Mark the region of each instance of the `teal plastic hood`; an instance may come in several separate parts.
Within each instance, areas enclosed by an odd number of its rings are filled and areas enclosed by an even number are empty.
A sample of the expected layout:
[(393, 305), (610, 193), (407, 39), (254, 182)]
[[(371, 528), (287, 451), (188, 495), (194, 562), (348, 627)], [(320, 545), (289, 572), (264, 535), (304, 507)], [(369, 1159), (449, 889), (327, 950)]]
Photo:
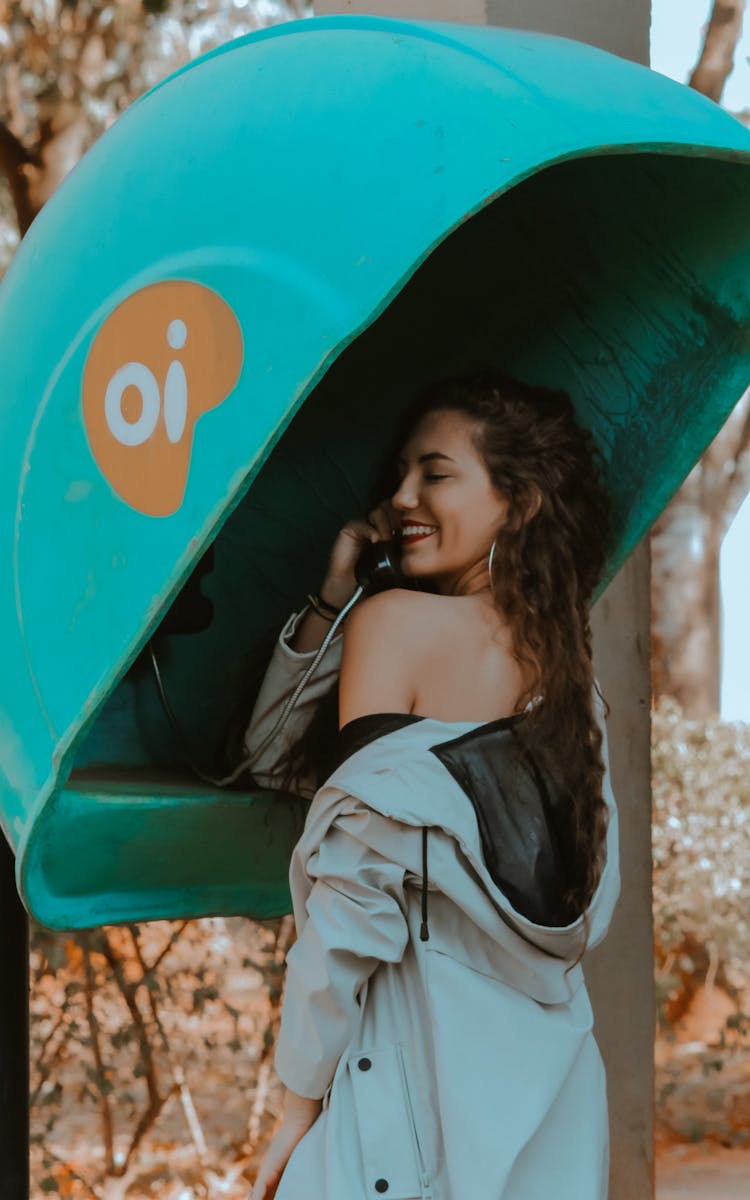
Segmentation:
[[(172, 75), (131, 106), (85, 155), (36, 218), (0, 287), (0, 456), (0, 628), (0, 821), (16, 854), (18, 890), (32, 914), (54, 928), (233, 911), (263, 917), (290, 911), (286, 869), (303, 812), (270, 796), (220, 792), (190, 779), (139, 652), (157, 632), (166, 686), (193, 753), (209, 764), (223, 735), (248, 656), (319, 585), (335, 532), (362, 509), (368, 477), (398, 415), (419, 384), (446, 373), (491, 363), (528, 380), (566, 388), (603, 449), (616, 516), (615, 543), (599, 593), (653, 522), (726, 419), (750, 379), (750, 133), (712, 102), (651, 70), (571, 40), (497, 28), (363, 17), (328, 17), (291, 22), (233, 41)], [(173, 602), (199, 563), (211, 618), (181, 632), (168, 624)]]

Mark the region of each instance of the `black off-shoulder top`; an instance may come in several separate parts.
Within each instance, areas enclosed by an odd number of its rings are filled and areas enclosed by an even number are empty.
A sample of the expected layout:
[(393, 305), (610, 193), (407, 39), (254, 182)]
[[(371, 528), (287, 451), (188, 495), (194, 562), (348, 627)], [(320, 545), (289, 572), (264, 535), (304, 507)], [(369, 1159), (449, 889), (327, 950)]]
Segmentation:
[[(563, 901), (563, 893), (574, 881), (576, 861), (572, 803), (569, 794), (555, 785), (555, 781), (531, 758), (521, 762), (511, 727), (525, 716), (524, 712), (478, 725), (467, 732), (429, 747), (472, 802), (477, 818), (484, 860), (490, 875), (518, 912), (537, 924), (559, 927), (571, 923), (579, 914)], [(331, 773), (354, 753), (377, 738), (411, 724), (428, 719), (421, 715), (398, 713), (372, 713), (350, 720), (339, 730), (332, 757)], [(427, 827), (423, 827), (422, 939), (429, 937), (427, 926)]]
[(332, 757), (331, 773), (341, 765), (346, 759), (372, 741), (405, 726), (426, 719), (421, 715), (400, 713), (373, 713), (354, 718), (344, 724), (338, 732)]

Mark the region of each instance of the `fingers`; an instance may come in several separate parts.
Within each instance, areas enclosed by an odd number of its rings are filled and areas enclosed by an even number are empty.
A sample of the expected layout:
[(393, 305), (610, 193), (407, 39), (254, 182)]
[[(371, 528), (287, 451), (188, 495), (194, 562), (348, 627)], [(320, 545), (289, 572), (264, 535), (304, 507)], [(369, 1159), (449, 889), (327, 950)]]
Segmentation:
[(262, 1187), (260, 1191), (256, 1197), (255, 1190), (252, 1194), (251, 1200), (273, 1200), (277, 1193), (278, 1179), (274, 1179), (266, 1182)]
[(387, 502), (383, 502), (368, 514), (368, 520), (375, 528), (380, 536), (384, 540), (390, 540), (393, 536), (394, 520)]

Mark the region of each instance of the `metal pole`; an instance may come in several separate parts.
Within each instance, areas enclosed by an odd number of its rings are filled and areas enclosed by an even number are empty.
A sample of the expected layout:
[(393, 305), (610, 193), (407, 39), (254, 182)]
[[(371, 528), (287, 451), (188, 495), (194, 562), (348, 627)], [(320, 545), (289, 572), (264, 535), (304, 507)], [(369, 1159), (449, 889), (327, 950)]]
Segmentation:
[(28, 919), (15, 885), (13, 853), (0, 830), (0, 1197), (4, 1200), (28, 1200), (30, 1187), (29, 1166), (29, 940)]

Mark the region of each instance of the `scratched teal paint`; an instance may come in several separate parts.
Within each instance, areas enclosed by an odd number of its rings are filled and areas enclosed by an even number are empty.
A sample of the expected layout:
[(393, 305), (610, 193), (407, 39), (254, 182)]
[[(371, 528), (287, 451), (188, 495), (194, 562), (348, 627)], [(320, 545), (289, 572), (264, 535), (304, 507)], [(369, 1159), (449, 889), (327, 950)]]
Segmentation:
[[(146, 675), (130, 667), (206, 547), (215, 538), (218, 565), (206, 585), (218, 613), (212, 628), (194, 639), (164, 638), (164, 658), (178, 715), (207, 762), (218, 743), (239, 658), (318, 583), (337, 523), (356, 512), (367, 472), (410, 388), (427, 375), (485, 359), (568, 390), (606, 452), (617, 533), (599, 595), (721, 426), (750, 379), (749, 133), (716, 104), (648, 69), (566, 39), (494, 28), (364, 17), (331, 17), (292, 22), (233, 41), (179, 70), (130, 107), (67, 177), (31, 227), (0, 287), (1, 434), (0, 513), (2, 672), (0, 679), (0, 820), (16, 855), (18, 888), (30, 912), (53, 928), (223, 911), (265, 916), (288, 911), (286, 869), (298, 822), (263, 796), (223, 796), (189, 782)], [(98, 329), (121, 301), (150, 284), (182, 278), (215, 290), (239, 320), (245, 348), (241, 376), (225, 403), (198, 420), (183, 504), (169, 517), (147, 517), (122, 501), (97, 466), (83, 427), (80, 380)]]

